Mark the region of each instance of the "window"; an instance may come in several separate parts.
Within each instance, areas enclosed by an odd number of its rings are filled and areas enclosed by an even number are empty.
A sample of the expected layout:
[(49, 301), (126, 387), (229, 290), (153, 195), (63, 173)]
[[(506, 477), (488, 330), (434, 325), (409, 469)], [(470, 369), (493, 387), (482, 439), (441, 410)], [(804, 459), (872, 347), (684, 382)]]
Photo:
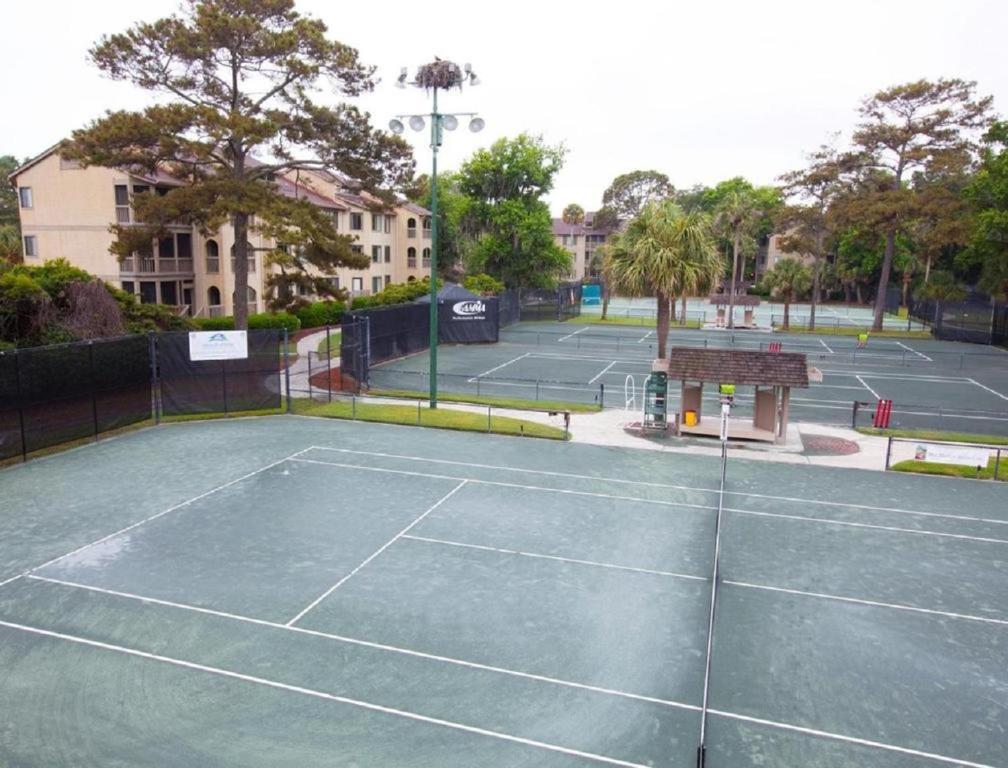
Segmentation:
[(352, 277), (352, 292), (356, 294), (362, 292), (363, 288), (363, 277)]
[(158, 255), (159, 259), (175, 259), (175, 243), (173, 235), (169, 235), (158, 239)]
[(391, 228), (392, 218), (389, 214), (383, 217), (384, 221), (384, 233), (391, 233)]
[(33, 207), (33, 202), (32, 187), (19, 187), (18, 190), (20, 204), (21, 208), (25, 208), (29, 209)]
[(299, 296), (306, 297), (310, 295), (311, 293), (310, 287), (302, 283), (298, 285), (297, 291)]
[(422, 266), (425, 268), (429, 268), (431, 259), (431, 248), (424, 248), (422, 252)]
[(246, 291), (248, 314), (254, 314), (257, 312), (257, 294), (254, 288), (248, 285)]
[(340, 289), (340, 279), (337, 275), (332, 277), (327, 277), (326, 279), (327, 281), (333, 289), (338, 290)]
[(384, 216), (380, 214), (372, 214), (372, 231), (377, 232), (382, 232), (384, 228)]
[(176, 254), (178, 259), (192, 259), (192, 236), (188, 233), (176, 233)]
[(140, 299), (142, 304), (153, 304), (157, 303), (157, 284), (152, 281), (140, 281)]
[(114, 185), (115, 210), (116, 222), (120, 224), (126, 224), (130, 222), (129, 193), (127, 185)]
[(175, 306), (178, 304), (177, 295), (177, 283), (173, 281), (162, 281), (160, 286), (161, 290), (161, 303), (166, 305)]
[(326, 211), (331, 219), (332, 225), (334, 229), (339, 229), (339, 210), (331, 209)]
[(358, 244), (353, 244), (351, 248), (354, 254), (360, 255), (363, 254), (363, 246)]
[(24, 247), (25, 257), (38, 257), (37, 238), (33, 235), (26, 235), (24, 238)]
[(219, 307), (221, 303), (221, 296), (219, 288), (215, 286), (210, 286), (207, 291), (208, 303), (211, 307)]
[(391, 282), (392, 279), (390, 275), (385, 275), (384, 282), (384, 286), (388, 286), (392, 283)]
[(382, 287), (382, 279), (379, 275), (372, 278), (372, 293), (375, 294), (381, 291)]
[(350, 212), (350, 230), (362, 230), (363, 226), (363, 214), (358, 212)]
[[(254, 246), (250, 243), (246, 243), (247, 253), (248, 272), (253, 274), (256, 270), (256, 265), (254, 253)], [(231, 250), (231, 269), (234, 273), (236, 264), (235, 247), (233, 244)]]
[(413, 282), (417, 281), (416, 280), (415, 276), (410, 275), (409, 277), (408, 275), (407, 281), (408, 283)]
[(135, 294), (135, 283), (132, 281), (121, 281), (121, 287), (123, 291), (131, 295)]
[(380, 262), (381, 258), (381, 246), (375, 244), (372, 248), (372, 262), (376, 263)]
[(430, 216), (423, 219), (423, 239), (431, 239), (431, 227), (432, 225)]
[(407, 250), (407, 268), (416, 268), (416, 247), (409, 247)]
[(416, 218), (409, 218), (407, 221), (407, 238), (416, 238)]
[(384, 248), (384, 259), (385, 263), (391, 263), (391, 246), (387, 245)]
[(206, 257), (206, 273), (213, 274), (219, 273), (220, 268), (219, 253), (219, 246), (215, 240), (208, 240), (205, 245)]

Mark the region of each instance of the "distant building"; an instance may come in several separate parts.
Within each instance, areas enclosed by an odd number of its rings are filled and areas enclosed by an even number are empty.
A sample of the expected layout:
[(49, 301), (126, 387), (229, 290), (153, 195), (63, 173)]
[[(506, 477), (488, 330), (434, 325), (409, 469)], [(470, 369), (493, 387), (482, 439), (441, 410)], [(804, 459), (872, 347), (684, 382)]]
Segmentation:
[[(7, 178), (18, 194), (25, 264), (31, 265), (61, 258), (134, 295), (141, 303), (160, 303), (178, 307), (180, 314), (205, 317), (234, 314), (233, 230), (230, 224), (204, 236), (195, 226), (181, 223), (167, 226), (168, 234), (121, 261), (108, 250), (115, 236), (108, 229), (112, 223), (127, 225), (136, 222), (131, 196), (142, 192), (167, 190), (184, 182), (160, 172), (152, 176), (121, 169), (81, 165), (60, 158), (55, 145), (18, 168)], [(370, 256), (370, 265), (361, 271), (342, 267), (327, 275), (335, 287), (346, 289), (354, 296), (379, 292), (385, 285), (422, 278), (429, 270), (431, 250), (430, 212), (409, 202), (389, 206), (363, 192), (354, 181), (335, 173), (302, 171), (274, 179), (281, 194), (311, 201), (330, 215), (338, 232), (355, 238), (354, 248)], [(266, 311), (266, 254), (278, 246), (254, 232), (249, 233), (253, 250), (249, 259), (247, 304), (250, 313)]]
[(591, 261), (596, 249), (617, 230), (611, 227), (595, 228), (593, 224), (595, 212), (586, 212), (583, 224), (568, 224), (561, 218), (552, 218), (552, 230), (556, 243), (570, 252), (572, 256), (572, 270), (569, 277), (578, 280), (595, 276), (591, 268)]
[(765, 259), (757, 260), (757, 279), (761, 278), (765, 272), (772, 269), (781, 259), (788, 258), (798, 259), (808, 266), (812, 266), (813, 258), (812, 254), (782, 251), (781, 246), (782, 241), (789, 233), (775, 233), (769, 236), (767, 245)]

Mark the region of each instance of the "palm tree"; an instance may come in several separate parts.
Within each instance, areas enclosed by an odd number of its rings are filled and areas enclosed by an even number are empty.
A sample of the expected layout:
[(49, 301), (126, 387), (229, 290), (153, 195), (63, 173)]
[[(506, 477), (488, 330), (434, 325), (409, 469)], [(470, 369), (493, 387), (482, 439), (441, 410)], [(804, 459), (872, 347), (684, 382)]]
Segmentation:
[(562, 214), (562, 219), (565, 223), (573, 225), (581, 224), (584, 221), (585, 213), (584, 209), (576, 203), (571, 203), (564, 208)]
[(618, 292), (631, 297), (654, 296), (657, 304), (658, 357), (665, 358), (670, 321), (670, 301), (681, 292), (685, 293), (708, 278), (713, 280), (721, 266), (706, 217), (701, 213), (687, 214), (675, 203), (667, 201), (649, 203), (629, 224), (624, 232), (612, 239), (605, 249), (604, 273)]
[(734, 189), (721, 202), (717, 210), (717, 227), (732, 240), (732, 258), (731, 281), (728, 292), (729, 299), (728, 312), (728, 328), (733, 328), (734, 299), (738, 272), (738, 264), (743, 238), (749, 235), (761, 212), (752, 196)]
[(702, 295), (710, 292), (723, 273), (724, 265), (720, 254), (714, 242), (710, 220), (707, 215), (699, 212), (693, 212), (682, 217), (676, 222), (677, 240), (680, 253), (680, 259), (677, 266), (677, 282), (679, 286), (681, 301), (680, 325), (684, 326), (687, 321), (687, 304), (689, 295)]
[(773, 296), (782, 299), (784, 303), (784, 317), (782, 330), (789, 330), (789, 311), (791, 302), (797, 297), (804, 294), (811, 288), (812, 282), (811, 270), (801, 261), (794, 258), (783, 258), (770, 270), (764, 275), (764, 286), (768, 288)]

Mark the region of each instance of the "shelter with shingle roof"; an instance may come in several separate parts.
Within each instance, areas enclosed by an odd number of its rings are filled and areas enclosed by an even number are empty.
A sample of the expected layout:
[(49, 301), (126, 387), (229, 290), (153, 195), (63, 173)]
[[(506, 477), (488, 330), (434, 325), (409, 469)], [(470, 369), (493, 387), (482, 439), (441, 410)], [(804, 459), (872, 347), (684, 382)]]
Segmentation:
[(666, 372), (669, 378), (679, 380), (681, 385), (679, 412), (676, 421), (677, 434), (719, 435), (720, 431), (720, 413), (704, 419), (702, 411), (703, 384), (707, 383), (754, 387), (752, 424), (742, 419), (729, 419), (729, 437), (783, 442), (786, 437), (791, 387), (808, 388), (809, 373), (805, 354), (746, 350), (678, 347), (670, 349), (668, 358), (653, 361), (653, 370)]
[[(733, 301), (734, 307), (743, 307), (743, 320), (741, 324), (732, 323), (732, 327), (743, 328), (757, 328), (754, 318), (754, 309), (761, 304), (760, 297), (743, 293), (736, 293)], [(725, 293), (718, 293), (709, 295), (709, 303), (716, 307), (716, 317), (715, 328), (727, 327), (727, 308), (730, 302), (730, 297)]]

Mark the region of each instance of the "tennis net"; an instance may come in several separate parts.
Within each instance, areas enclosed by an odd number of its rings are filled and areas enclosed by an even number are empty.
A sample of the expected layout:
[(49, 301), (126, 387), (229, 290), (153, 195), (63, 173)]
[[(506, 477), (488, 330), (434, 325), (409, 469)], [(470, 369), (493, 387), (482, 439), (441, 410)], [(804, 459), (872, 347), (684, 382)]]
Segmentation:
[(707, 639), (705, 668), (701, 712), (699, 743), (697, 750), (697, 768), (705, 768), (708, 705), (715, 617), (718, 587), (720, 556), (721, 528), (725, 485), (727, 458), (727, 444), (723, 442), (722, 446), (719, 494), (715, 523), (715, 541)]

